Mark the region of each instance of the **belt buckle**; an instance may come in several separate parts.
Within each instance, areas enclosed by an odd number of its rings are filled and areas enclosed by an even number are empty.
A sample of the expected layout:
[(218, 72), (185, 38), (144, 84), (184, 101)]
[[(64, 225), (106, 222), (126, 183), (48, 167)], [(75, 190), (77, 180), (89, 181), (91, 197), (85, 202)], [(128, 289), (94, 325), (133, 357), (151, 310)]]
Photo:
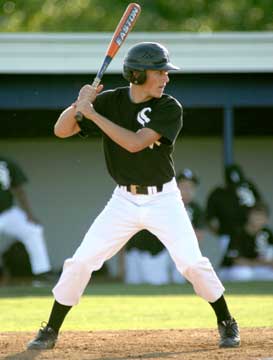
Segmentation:
[(130, 192), (135, 195), (137, 194), (137, 185), (131, 185), (130, 188)]

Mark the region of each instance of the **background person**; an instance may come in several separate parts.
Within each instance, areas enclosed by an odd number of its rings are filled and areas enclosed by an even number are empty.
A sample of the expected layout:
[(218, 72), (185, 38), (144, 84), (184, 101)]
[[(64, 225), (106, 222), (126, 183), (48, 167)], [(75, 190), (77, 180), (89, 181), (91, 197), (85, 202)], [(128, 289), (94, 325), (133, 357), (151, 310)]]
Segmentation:
[(221, 267), (219, 270), (219, 275), (223, 281), (244, 281), (267, 280), (273, 280), (273, 236), (272, 231), (267, 227), (269, 214), (268, 207), (263, 203), (255, 203), (257, 204), (248, 209), (248, 214), (246, 224), (237, 233), (233, 235)]
[[(0, 155), (0, 234), (7, 235), (11, 241), (15, 241), (19, 240), (24, 246), (28, 254), (32, 272), (35, 276), (45, 274), (51, 271), (51, 267), (49, 258), (43, 233), (43, 228), (34, 216), (30, 207), (27, 195), (23, 187), (28, 181), (26, 176), (21, 167), (15, 161)], [(10, 245), (10, 242), (1, 242), (0, 238), (0, 245), (1, 253), (4, 253)], [(16, 252), (13, 253), (15, 257)]]
[(133, 236), (125, 246), (124, 259), (124, 279), (126, 283), (133, 284), (139, 284), (144, 283), (156, 285), (162, 285), (170, 282), (170, 269), (171, 259), (165, 247), (156, 236), (147, 230), (142, 230)]
[(256, 202), (261, 200), (261, 195), (257, 188), (257, 186), (246, 177), (241, 167), (237, 164), (232, 164), (225, 167), (225, 184), (222, 186), (218, 186), (209, 193), (206, 206), (206, 220), (209, 228), (213, 234), (217, 235), (219, 239), (220, 261), (221, 262), (230, 242), (231, 237), (237, 232), (238, 228), (242, 228), (246, 222), (248, 209), (256, 204)]
[[(196, 200), (196, 196), (198, 187), (200, 183), (198, 175), (188, 168), (184, 168), (176, 177), (176, 180), (181, 194), (182, 200), (184, 204), (186, 210), (195, 232), (197, 238), (199, 242), (203, 240), (204, 236), (205, 219), (204, 215), (204, 211), (201, 206)], [(175, 283), (183, 283), (187, 280), (180, 274), (172, 260), (170, 263), (171, 281)]]

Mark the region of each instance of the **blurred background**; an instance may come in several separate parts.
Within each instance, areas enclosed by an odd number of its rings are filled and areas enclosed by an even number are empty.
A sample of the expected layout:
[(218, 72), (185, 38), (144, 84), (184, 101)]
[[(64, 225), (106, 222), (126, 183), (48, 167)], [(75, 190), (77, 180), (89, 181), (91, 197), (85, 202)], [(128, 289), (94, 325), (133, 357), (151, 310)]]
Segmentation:
[[(64, 140), (58, 139), (53, 135), (53, 127), (61, 111), (74, 101), (81, 86), (92, 81), (100, 65), (113, 32), (128, 2), (120, 0), (72, 0), (26, 0), (0, 1), (0, 154), (15, 159), (23, 167), (29, 178), (27, 189), (32, 206), (43, 225), (50, 258), (54, 269), (59, 270), (62, 266), (64, 259), (72, 255), (90, 224), (105, 205), (115, 185), (106, 172), (101, 145), (101, 136), (97, 133), (85, 140), (76, 137)], [(184, 125), (177, 141), (174, 155), (177, 172), (188, 166), (199, 174), (200, 182), (197, 195), (198, 202), (205, 207), (208, 194), (213, 188), (224, 181), (223, 171), (225, 165), (235, 162), (242, 166), (250, 179), (257, 184), (272, 211), (273, 204), (273, 2), (266, 0), (194, 0), (190, 1), (164, 0), (137, 1), (142, 7), (142, 12), (134, 28), (104, 76), (103, 83), (106, 89), (128, 84), (122, 77), (122, 60), (129, 47), (140, 41), (159, 41), (169, 49), (172, 62), (182, 68), (176, 73), (170, 75), (171, 80), (166, 91), (177, 98), (184, 107)], [(217, 256), (217, 249), (212, 239), (202, 243), (203, 251), (214, 261)], [(112, 268), (113, 275), (117, 272), (114, 261)], [(273, 226), (273, 218), (270, 214), (270, 225)]]

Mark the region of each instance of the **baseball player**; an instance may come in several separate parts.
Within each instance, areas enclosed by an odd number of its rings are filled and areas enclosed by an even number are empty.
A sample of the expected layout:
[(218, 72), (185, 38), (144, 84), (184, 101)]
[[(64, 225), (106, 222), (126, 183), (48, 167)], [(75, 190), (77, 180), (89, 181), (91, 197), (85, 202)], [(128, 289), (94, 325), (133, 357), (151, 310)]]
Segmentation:
[[(82, 86), (76, 103), (63, 111), (55, 125), (55, 133), (58, 137), (65, 138), (79, 133), (85, 136), (96, 126), (102, 131), (104, 151), (108, 171), (117, 185), (110, 200), (92, 224), (72, 258), (65, 260), (62, 275), (53, 290), (55, 300), (47, 325), (41, 328), (35, 338), (28, 345), (28, 349), (49, 349), (54, 347), (61, 326), (68, 311), (78, 303), (89, 281), (93, 271), (100, 269), (103, 263), (117, 253), (136, 232), (146, 229), (155, 235), (165, 245), (179, 270), (192, 284), (196, 293), (210, 303), (217, 316), (221, 347), (232, 347), (239, 346), (240, 340), (238, 325), (230, 313), (223, 295), (224, 288), (214, 271), (208, 259), (202, 256), (195, 233), (183, 204), (176, 181), (172, 155), (175, 141), (182, 126), (182, 107), (176, 99), (163, 92), (169, 81), (168, 71), (179, 69), (170, 62), (168, 50), (159, 43), (143, 42), (132, 47), (125, 58), (123, 66), (123, 76), (129, 81), (130, 86), (102, 92), (102, 84), (96, 90), (89, 85)], [(77, 111), (81, 112), (85, 119), (79, 123), (74, 120)]]
[(219, 269), (219, 277), (226, 281), (257, 281), (264, 280), (273, 281), (273, 235), (268, 226), (269, 216), (269, 210), (266, 204), (259, 202), (248, 209), (247, 221), (243, 227), (238, 229), (237, 233), (233, 235), (223, 261), (221, 269)]
[(219, 236), (219, 245), (222, 258), (228, 247), (231, 238), (237, 231), (237, 229), (242, 227), (246, 221), (248, 209), (254, 206), (256, 202), (261, 200), (261, 195), (256, 186), (245, 175), (242, 169), (239, 165), (234, 163), (225, 167), (225, 185), (214, 188), (208, 196), (206, 210), (206, 215), (208, 226), (212, 232)]
[[(27, 182), (27, 178), (23, 171), (16, 162), (0, 155), (0, 233), (8, 235), (12, 238), (19, 240), (23, 243), (29, 255), (33, 275), (39, 275), (50, 272), (51, 267), (43, 234), (43, 228), (34, 217), (30, 208), (26, 194), (23, 188), (24, 184)], [(0, 241), (0, 246), (1, 252), (5, 251), (5, 247), (10, 244), (4, 243)]]

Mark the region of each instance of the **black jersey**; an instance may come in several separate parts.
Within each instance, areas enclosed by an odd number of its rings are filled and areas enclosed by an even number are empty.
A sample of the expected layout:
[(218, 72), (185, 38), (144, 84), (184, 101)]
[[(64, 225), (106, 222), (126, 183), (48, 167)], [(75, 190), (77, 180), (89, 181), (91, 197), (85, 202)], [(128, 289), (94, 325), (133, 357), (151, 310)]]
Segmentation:
[(236, 186), (218, 187), (211, 192), (208, 198), (206, 212), (207, 222), (215, 218), (219, 223), (219, 234), (226, 234), (231, 235), (235, 233), (239, 228), (243, 226), (247, 218), (247, 213), (249, 208), (255, 205), (256, 202), (261, 199), (261, 197), (255, 185), (248, 181), (246, 181), (241, 184)]
[(200, 229), (204, 228), (205, 225), (204, 212), (200, 206), (194, 201), (189, 202), (191, 203), (185, 204), (185, 208), (192, 224), (194, 229)]
[[(98, 95), (94, 103), (94, 107), (96, 111), (118, 125), (122, 127), (135, 132), (144, 127), (150, 128), (162, 135), (159, 141), (152, 145), (136, 153), (131, 153), (120, 146), (103, 133), (103, 139), (104, 151), (107, 167), (110, 174), (117, 184), (124, 185), (134, 184), (147, 186), (160, 185), (169, 181), (175, 176), (175, 172), (172, 155), (174, 148), (174, 143), (182, 126), (182, 107), (180, 103), (172, 97), (165, 94), (159, 99), (155, 98), (145, 102), (136, 104), (131, 101), (129, 93), (129, 87), (122, 87), (114, 90), (106, 91)], [(94, 129), (94, 124), (89, 119), (84, 119), (81, 123), (81, 131), (86, 134)]]
[(243, 229), (233, 236), (230, 243), (226, 254), (223, 261), (222, 266), (231, 266), (236, 258), (241, 257), (250, 259), (267, 258), (268, 252), (272, 253), (273, 245), (273, 235), (271, 230), (266, 227), (258, 232), (254, 235), (251, 235)]
[(159, 253), (164, 249), (165, 249), (164, 245), (162, 243), (157, 237), (147, 230), (142, 230), (133, 236), (130, 240), (126, 245), (126, 249), (127, 251), (135, 248), (141, 251), (146, 251), (150, 253), (151, 255), (155, 255)]
[(11, 190), (12, 187), (18, 186), (26, 182), (27, 178), (20, 167), (13, 161), (4, 157), (0, 156), (0, 212), (4, 211), (10, 208), (13, 204), (13, 196)]

